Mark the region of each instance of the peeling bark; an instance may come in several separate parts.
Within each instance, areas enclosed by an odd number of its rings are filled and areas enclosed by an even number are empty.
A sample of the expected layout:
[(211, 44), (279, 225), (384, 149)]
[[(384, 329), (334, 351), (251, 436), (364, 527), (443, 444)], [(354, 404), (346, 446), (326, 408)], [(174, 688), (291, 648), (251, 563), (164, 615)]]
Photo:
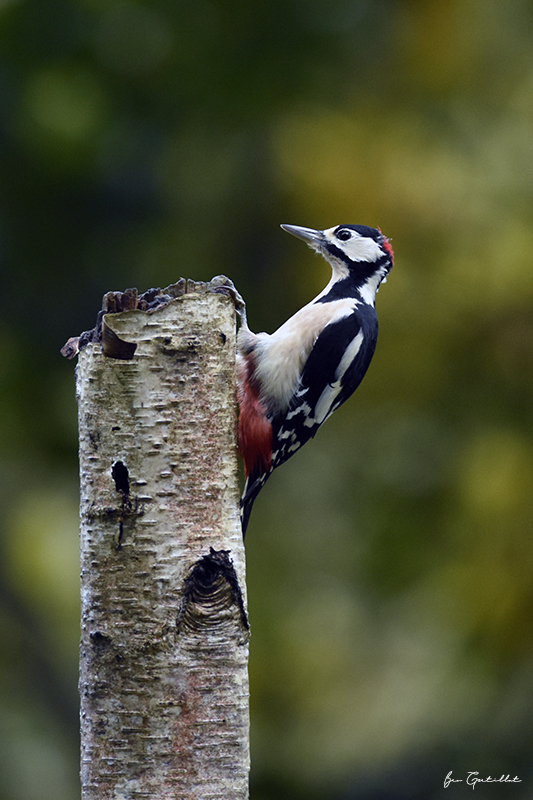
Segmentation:
[(248, 797), (249, 739), (247, 658), (249, 633), (246, 613), (245, 562), (238, 508), (238, 476), (235, 446), (235, 314), (232, 299), (198, 288), (151, 312), (136, 309), (103, 316), (103, 326), (121, 341), (136, 345), (132, 355), (106, 357), (97, 341), (90, 341), (79, 353), (77, 376), (80, 438), (82, 625), (80, 660), (82, 800), (213, 798), (244, 800)]

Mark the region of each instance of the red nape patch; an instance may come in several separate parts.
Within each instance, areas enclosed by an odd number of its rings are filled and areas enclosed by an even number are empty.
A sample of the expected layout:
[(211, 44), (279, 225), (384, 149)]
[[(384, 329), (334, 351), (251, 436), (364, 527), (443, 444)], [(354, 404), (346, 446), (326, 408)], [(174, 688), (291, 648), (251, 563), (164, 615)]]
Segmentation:
[(389, 254), (391, 258), (391, 260), (394, 260), (394, 254), (392, 246), (390, 241), (382, 232), (380, 228), (378, 228), (383, 237), (383, 241), (382, 245)]
[(244, 461), (246, 475), (267, 473), (270, 469), (272, 462), (272, 426), (266, 416), (266, 409), (259, 397), (258, 390), (253, 381), (246, 377), (241, 389), (238, 441), (239, 450)]

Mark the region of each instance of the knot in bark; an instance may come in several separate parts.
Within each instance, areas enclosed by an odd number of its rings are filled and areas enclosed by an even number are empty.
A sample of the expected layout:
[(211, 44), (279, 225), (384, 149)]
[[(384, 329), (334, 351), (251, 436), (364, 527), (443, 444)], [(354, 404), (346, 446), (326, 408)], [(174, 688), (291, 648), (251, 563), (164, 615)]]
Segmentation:
[(182, 601), (177, 621), (178, 633), (201, 633), (214, 632), (216, 628), (232, 622), (239, 622), (247, 631), (249, 626), (241, 591), (233, 564), (226, 550), (217, 551), (210, 547), (210, 553), (204, 556), (195, 563), (185, 581)]

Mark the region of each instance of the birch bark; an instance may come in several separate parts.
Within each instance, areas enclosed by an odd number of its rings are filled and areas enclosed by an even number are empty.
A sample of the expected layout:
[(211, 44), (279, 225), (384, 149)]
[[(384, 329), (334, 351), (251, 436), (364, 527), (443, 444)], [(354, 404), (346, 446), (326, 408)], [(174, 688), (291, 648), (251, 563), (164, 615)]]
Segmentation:
[(130, 360), (105, 358), (99, 345), (91, 343), (80, 352), (77, 373), (80, 442), (82, 627), (80, 658), (82, 800), (150, 798), (161, 800), (182, 798), (244, 800), (248, 797), (249, 738), (247, 657), (249, 632), (246, 614), (245, 563), (238, 511), (238, 475), (235, 447), (235, 313), (232, 299), (203, 289), (177, 298), (153, 313), (135, 310), (105, 315), (104, 322), (119, 338), (138, 345)]

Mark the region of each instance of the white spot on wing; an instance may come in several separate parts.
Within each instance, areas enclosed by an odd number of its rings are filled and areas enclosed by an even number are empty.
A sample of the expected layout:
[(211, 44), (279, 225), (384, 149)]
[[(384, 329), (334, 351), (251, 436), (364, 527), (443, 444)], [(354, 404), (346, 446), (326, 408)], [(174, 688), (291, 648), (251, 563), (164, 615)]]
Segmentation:
[(315, 408), (314, 419), (306, 420), (304, 424), (311, 426), (314, 424), (322, 424), (330, 413), (332, 405), (339, 394), (342, 388), (341, 380), (337, 380), (333, 384), (329, 384), (323, 391), (317, 402)]
[[(303, 403), (295, 409), (291, 411), (286, 414), (286, 420), (290, 420), (296, 415), (302, 413), (307, 417), (311, 411), (311, 407), (306, 403)], [(296, 393), (299, 394), (301, 393)]]

